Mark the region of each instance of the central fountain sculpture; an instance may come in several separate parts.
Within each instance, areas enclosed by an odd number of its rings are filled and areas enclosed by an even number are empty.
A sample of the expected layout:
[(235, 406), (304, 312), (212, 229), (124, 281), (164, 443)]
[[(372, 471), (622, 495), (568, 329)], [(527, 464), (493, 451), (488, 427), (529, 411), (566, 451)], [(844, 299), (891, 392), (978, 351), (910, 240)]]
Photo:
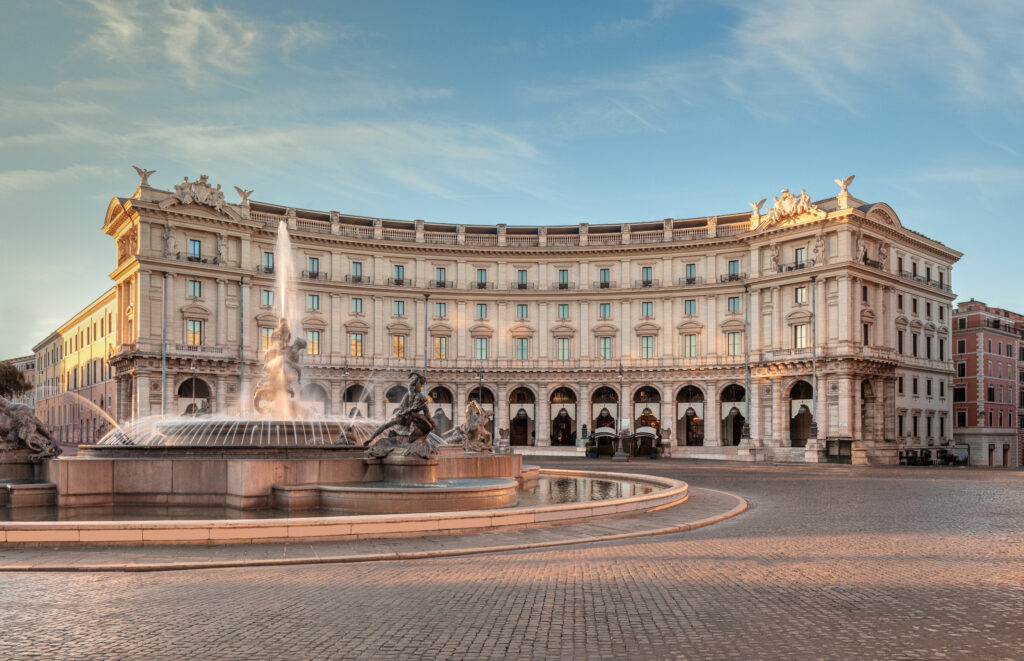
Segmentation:
[(253, 398), (253, 407), (257, 414), (276, 419), (295, 419), (309, 416), (307, 412), (294, 401), (294, 391), (290, 385), (301, 378), (300, 362), (302, 353), (307, 349), (307, 341), (299, 337), (293, 341), (288, 321), (282, 316), (270, 339), (270, 346), (264, 357), (264, 373), (268, 380), (256, 387)]
[[(430, 399), (422, 391), (425, 379), (422, 373), (414, 370), (410, 373), (411, 379), (408, 385), (407, 391), (394, 414), (376, 429), (371, 436), (363, 445), (368, 448), (367, 453), (369, 457), (384, 458), (394, 454), (430, 459), (437, 455), (439, 446), (445, 441), (432, 433), (436, 426), (429, 410)], [(389, 433), (385, 436), (380, 436), (385, 431)]]

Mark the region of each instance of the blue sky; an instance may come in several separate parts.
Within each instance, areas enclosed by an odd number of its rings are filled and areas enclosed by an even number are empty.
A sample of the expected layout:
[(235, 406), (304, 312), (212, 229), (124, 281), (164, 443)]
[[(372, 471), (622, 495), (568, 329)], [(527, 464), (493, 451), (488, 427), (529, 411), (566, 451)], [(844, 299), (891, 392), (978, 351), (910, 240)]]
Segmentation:
[(213, 0), (44, 2), (1, 0), (0, 9), (0, 232), (5, 255), (0, 265), (0, 357), (21, 355), (108, 286), (115, 246), (99, 229), (110, 197), (131, 195), (138, 183), (131, 164), (157, 170), (150, 183), (165, 188), (202, 172), (231, 192), (233, 185), (256, 189), (253, 199), (364, 215), (466, 223), (563, 224), (652, 220), (734, 213), (786, 186), (821, 198), (835, 194), (834, 178), (857, 174), (850, 191), (863, 200), (890, 202), (905, 224), (966, 253), (954, 272), (954, 291), (1024, 312), (1024, 294), (1012, 274), (1022, 240), (1024, 185), (1024, 3), (1000, 1), (864, 0), (839, 3), (798, 0), (696, 2), (281, 2)]

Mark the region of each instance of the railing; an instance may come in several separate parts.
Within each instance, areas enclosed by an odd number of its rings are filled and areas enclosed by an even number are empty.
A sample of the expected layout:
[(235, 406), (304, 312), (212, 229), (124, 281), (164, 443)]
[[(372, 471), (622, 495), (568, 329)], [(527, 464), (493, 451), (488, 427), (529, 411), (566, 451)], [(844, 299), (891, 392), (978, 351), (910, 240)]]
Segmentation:
[(672, 238), (674, 241), (690, 239), (705, 238), (709, 235), (709, 228), (703, 227), (705, 228), (690, 228), (674, 229), (672, 232)]
[(452, 245), (457, 244), (457, 233), (446, 232), (426, 231), (424, 233), (424, 242), (428, 243), (443, 244), (447, 244)]
[(329, 280), (328, 272), (316, 271), (301, 271), (301, 277), (305, 279), (318, 280)]
[(316, 233), (320, 233), (331, 234), (331, 223), (328, 221), (322, 221), (306, 219), (298, 219), (296, 222), (296, 229), (307, 232)]
[(701, 275), (701, 277), (680, 277), (677, 281), (677, 286), (686, 286), (699, 285), (704, 283), (704, 279)]
[(369, 276), (357, 275), (353, 275), (349, 274), (345, 276), (344, 280), (346, 283), (361, 284), (372, 284), (372, 280)]
[(516, 246), (520, 247), (527, 246), (535, 246), (539, 245), (539, 237), (535, 235), (506, 235), (506, 245), (511, 246)]
[(495, 282), (482, 282), (478, 281), (473, 283), (470, 287), (472, 289), (495, 289)]
[(250, 219), (268, 226), (277, 226), (282, 221), (286, 221), (286, 217), (283, 216), (256, 211), (250, 211)]
[(563, 290), (576, 289), (576, 282), (555, 282), (551, 284), (551, 289), (558, 290)]
[(429, 288), (439, 288), (443, 289), (450, 288), (455, 288), (455, 282), (447, 280), (433, 280), (429, 281)]
[(937, 281), (929, 281), (929, 285), (935, 288), (945, 291), (950, 292), (952, 287), (947, 283)]
[(728, 236), (743, 233), (749, 231), (749, 220), (748, 222), (725, 225), (719, 225), (716, 232), (717, 236)]
[(862, 263), (868, 266), (880, 270), (884, 270), (884, 266), (881, 261), (873, 260), (868, 258), (864, 258)]
[(516, 290), (531, 290), (536, 288), (536, 284), (531, 282), (510, 282), (509, 285), (509, 289)]
[(549, 235), (547, 238), (547, 246), (566, 246), (579, 245), (580, 241), (579, 235)]
[(497, 235), (480, 235), (466, 234), (465, 238), (465, 242), (467, 245), (488, 246), (494, 246), (498, 245)]
[(780, 264), (777, 268), (778, 273), (782, 273), (813, 267), (815, 263), (814, 259), (801, 262), (796, 262), (788, 264)]
[(373, 238), (374, 234), (374, 231), (372, 227), (365, 227), (345, 225), (339, 225), (339, 232), (341, 235), (361, 238)]
[(665, 235), (664, 230), (655, 230), (651, 231), (646, 231), (632, 232), (630, 235), (630, 243), (655, 243), (663, 241)]
[(382, 228), (382, 234), (383, 238), (407, 242), (415, 242), (416, 236), (415, 230), (400, 229), (392, 228)]
[(612, 289), (618, 287), (618, 283), (611, 281), (602, 281), (598, 282), (593, 282), (591, 288), (596, 289)]
[(179, 251), (176, 255), (176, 259), (180, 261), (186, 261), (195, 263), (210, 264), (218, 264), (219, 262), (216, 257), (210, 258), (194, 255), (184, 254)]
[(747, 273), (732, 273), (730, 274), (725, 274), (720, 276), (719, 280), (721, 283), (743, 281), (747, 279)]
[(174, 353), (179, 353), (191, 355), (223, 355), (227, 350), (223, 347), (185, 344), (174, 344), (171, 349)]
[(659, 287), (662, 285), (660, 280), (649, 279), (647, 280), (638, 280), (634, 281), (634, 288), (646, 288)]
[(276, 269), (272, 266), (268, 266), (263, 265), (255, 267), (256, 272), (266, 274), (274, 274)]
[(397, 278), (389, 277), (386, 283), (390, 286), (395, 286), (414, 287), (413, 280), (404, 278)]
[(617, 233), (613, 234), (596, 234), (590, 233), (588, 236), (588, 244), (593, 245), (617, 245), (622, 243), (621, 238), (621, 234)]

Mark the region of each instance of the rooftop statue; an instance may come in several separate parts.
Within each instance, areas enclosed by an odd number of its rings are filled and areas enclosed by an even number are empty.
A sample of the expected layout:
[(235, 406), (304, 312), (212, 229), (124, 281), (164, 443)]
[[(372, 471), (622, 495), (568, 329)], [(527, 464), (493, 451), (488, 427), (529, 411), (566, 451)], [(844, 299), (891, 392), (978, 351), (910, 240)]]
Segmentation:
[(60, 456), (62, 452), (46, 425), (35, 416), (33, 408), (25, 404), (12, 402), (0, 396), (0, 453), (17, 451), (26, 449), (30, 451), (29, 459), (38, 462), (45, 458)]
[(234, 185), (234, 187), (241, 199), (239, 203), (240, 206), (249, 206), (249, 198), (254, 191), (254, 189), (247, 190), (239, 187)]
[(446, 444), (462, 444), (467, 451), (476, 452), (493, 452), (493, 436), (487, 427), (491, 414), (483, 409), (477, 401), (471, 399), (466, 405), (466, 422), (450, 430), (442, 437)]
[[(370, 457), (383, 458), (393, 453), (429, 459), (437, 455), (437, 448), (443, 441), (433, 433), (435, 423), (429, 411), (429, 397), (422, 392), (425, 379), (421, 372), (413, 370), (407, 390), (394, 414), (376, 429), (364, 444)], [(379, 438), (386, 430), (388, 435)]]
[(132, 165), (134, 169), (140, 177), (141, 181), (140, 182), (140, 187), (148, 187), (149, 185), (148, 178), (157, 171), (155, 170), (148, 170)]
[(840, 194), (848, 194), (848, 186), (851, 184), (855, 177), (855, 175), (851, 175), (843, 179), (834, 179), (834, 181), (840, 188)]

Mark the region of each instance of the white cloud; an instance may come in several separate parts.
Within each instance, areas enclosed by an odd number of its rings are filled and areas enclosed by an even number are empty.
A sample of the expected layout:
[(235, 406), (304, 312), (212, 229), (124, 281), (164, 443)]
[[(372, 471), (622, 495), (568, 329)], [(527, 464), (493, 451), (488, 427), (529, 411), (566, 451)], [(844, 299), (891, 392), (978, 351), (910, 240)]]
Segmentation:
[(0, 196), (4, 196), (51, 186), (65, 184), (71, 181), (111, 174), (111, 168), (93, 165), (83, 165), (78, 164), (55, 170), (27, 169), (0, 171)]
[(101, 0), (87, 0), (88, 4), (96, 11), (100, 22), (100, 29), (93, 33), (86, 41), (87, 46), (99, 52), (109, 59), (114, 59), (134, 47), (143, 34), (143, 30), (140, 24), (143, 18), (138, 3), (133, 1)]
[(317, 24), (310, 22), (303, 22), (285, 27), (285, 33), (281, 40), (281, 50), (286, 55), (300, 49), (322, 41), (326, 38), (326, 34)]
[(260, 35), (256, 27), (240, 15), (219, 8), (208, 11), (190, 3), (166, 4), (163, 14), (164, 55), (177, 69), (188, 85), (194, 87), (208, 81), (208, 75), (211, 68), (227, 73), (238, 74), (249, 74), (255, 62), (252, 51)]

